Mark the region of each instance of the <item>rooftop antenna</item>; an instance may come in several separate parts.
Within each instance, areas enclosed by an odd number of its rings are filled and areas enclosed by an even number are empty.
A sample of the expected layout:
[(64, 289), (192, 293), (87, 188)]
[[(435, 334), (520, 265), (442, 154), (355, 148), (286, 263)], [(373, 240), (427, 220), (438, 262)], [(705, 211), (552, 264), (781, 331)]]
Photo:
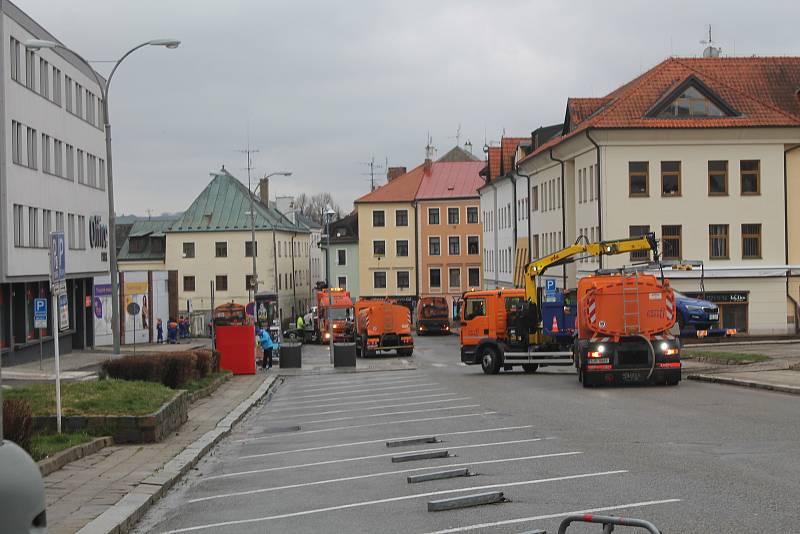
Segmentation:
[(148, 216), (148, 221), (150, 221), (152, 217), (152, 209), (148, 209), (150, 208), (146, 209), (146, 212)]
[(369, 172), (361, 174), (370, 176), (371, 190), (372, 191), (376, 190), (375, 177), (375, 170), (386, 169), (388, 170), (388, 157), (387, 160), (387, 167), (380, 165), (375, 163), (375, 157), (372, 155), (369, 162), (358, 162), (362, 165), (369, 166)]
[(448, 137), (449, 138), (455, 138), (456, 140), (456, 146), (460, 146), (461, 130), (461, 125), (459, 122), (457, 129), (456, 134), (457, 135)]
[(435, 153), (436, 150), (432, 143), (432, 136), (431, 138), (429, 131), (428, 133), (428, 137), (427, 144), (425, 148), (426, 160), (433, 160)]
[(248, 121), (247, 130), (247, 144), (245, 149), (241, 149), (237, 151), (246, 155), (247, 159), (247, 166), (243, 169), (247, 169), (248, 185), (248, 192), (252, 195), (251, 180), (251, 172), (254, 168), (252, 164), (252, 154), (258, 153), (260, 151), (257, 149), (252, 149), (250, 145), (250, 140), (249, 123)]
[(712, 37), (712, 25), (708, 25), (708, 40), (701, 40), (700, 44), (706, 45), (706, 47), (703, 51), (703, 58), (715, 58), (720, 56), (721, 51), (721, 47), (715, 47)]

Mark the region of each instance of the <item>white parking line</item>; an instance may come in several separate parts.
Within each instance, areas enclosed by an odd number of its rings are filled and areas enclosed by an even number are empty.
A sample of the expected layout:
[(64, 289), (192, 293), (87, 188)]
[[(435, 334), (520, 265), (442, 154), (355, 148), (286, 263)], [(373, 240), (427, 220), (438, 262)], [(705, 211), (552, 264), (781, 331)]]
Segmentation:
[[(327, 407), (351, 405), (362, 404), (368, 404), (383, 401), (380, 399), (372, 399), (370, 400), (365, 400), (334, 403), (315, 404), (308, 406), (298, 406), (290, 408), (281, 408), (275, 409), (269, 408), (269, 413), (273, 413), (287, 411), (298, 408), (308, 408), (308, 409), (320, 407)], [(432, 398), (453, 395), (453, 393), (443, 393), (424, 395), (414, 395), (413, 399)], [(396, 397), (397, 393), (384, 394), (387, 396), (392, 396)], [(318, 403), (321, 401), (305, 401), (306, 403), (311, 402)]]
[(351, 416), (308, 421), (300, 421), (304, 424), (323, 423), (340, 421), (366, 418), (387, 416), (405, 414), (429, 412), (449, 410), (472, 408), (480, 407), (479, 403), (478, 404), (465, 405), (449, 407), (429, 408), (418, 410), (412, 410), (392, 412), (387, 412), (375, 414), (371, 414), (356, 416)]
[[(353, 390), (352, 393), (356, 393), (380, 391), (403, 389), (408, 389), (433, 386), (437, 386), (439, 384), (432, 382), (427, 383), (413, 384), (397, 386), (391, 386), (369, 389)], [(350, 392), (346, 391), (339, 391), (341, 392), (321, 393), (322, 394), (307, 395), (292, 397), (293, 400), (304, 399), (329, 397), (333, 395), (339, 395)]]
[(292, 392), (301, 393), (311, 393), (320, 390), (346, 389), (361, 386), (374, 386), (382, 384), (395, 384), (399, 383), (426, 380), (427, 378), (423, 376), (416, 377), (409, 377), (386, 380), (374, 380), (366, 382), (357, 382), (351, 381), (338, 384), (323, 385), (303, 388), (291, 389)]
[(166, 534), (172, 534), (237, 525), (249, 524), (287, 518), (303, 516), (325, 512), (349, 509), (390, 502), (394, 502), (433, 496), (501, 488), (512, 487), (595, 477), (628, 473), (627, 469), (612, 471), (589, 473), (505, 483), (429, 492), (353, 503), (303, 511), (255, 518), (201, 525), (168, 531)]
[(551, 519), (562, 517), (575, 514), (591, 514), (614, 510), (636, 508), (655, 505), (681, 502), (681, 499), (666, 499), (659, 500), (639, 502), (620, 505), (608, 506), (589, 509), (565, 512), (514, 519), (458, 527), (426, 533), (429, 534), (448, 534), (473, 530), (480, 530), (492, 527), (533, 521)]
[(334, 383), (343, 383), (355, 380), (365, 381), (374, 380), (384, 380), (397, 377), (401, 378), (420, 375), (420, 373), (408, 372), (404, 373), (400, 373), (390, 370), (374, 371), (367, 373), (360, 373), (354, 374), (350, 373), (343, 375), (326, 375), (324, 374), (289, 377), (292, 384), (305, 385), (312, 385)]
[[(430, 401), (410, 402), (403, 403), (354, 408), (350, 408), (320, 412), (302, 413), (286, 415), (281, 415), (277, 417), (271, 417), (270, 420), (293, 419), (299, 417), (305, 417), (327, 415), (342, 413), (348, 413), (358, 411), (364, 411), (380, 409), (394, 408), (450, 402), (470, 400), (470, 397), (453, 397), (453, 398), (429, 400)], [(315, 408), (313, 407), (305, 407), (306, 410)]]
[[(346, 395), (339, 397), (333, 397), (322, 399), (310, 399), (297, 401), (291, 398), (281, 399), (273, 399), (269, 404), (280, 405), (285, 405), (289, 404), (294, 405), (310, 404), (330, 401), (334, 401), (352, 399), (368, 399), (378, 397), (396, 397), (398, 392), (389, 392), (387, 393), (379, 393), (364, 395)], [(428, 393), (438, 391), (444, 391), (446, 388), (438, 387), (429, 387), (424, 389), (416, 390), (412, 393), (415, 395), (419, 393)], [(448, 395), (452, 393), (444, 393)]]
[[(259, 473), (285, 470), (299, 468), (350, 462), (396, 456), (402, 453), (395, 452), (373, 455), (330, 460), (266, 468), (204, 477), (204, 480), (209, 480), (233, 477)], [(410, 451), (404, 451), (403, 453), (420, 453), (451, 450), (457, 450), (492, 446), (511, 445), (515, 444), (536, 442), (556, 439), (551, 437), (545, 437), (543, 438), (531, 438), (490, 443), (474, 444), (426, 449)], [(240, 456), (237, 460), (259, 458), (267, 455), (264, 454), (253, 454), (255, 455)]]
[[(330, 449), (378, 443), (392, 441), (404, 440), (425, 437), (421, 435), (413, 435), (415, 436), (389, 437), (379, 439), (330, 445), (305, 448), (265, 453), (259, 456), (270, 456)], [(515, 426), (452, 432), (446, 433), (436, 433), (436, 437), (493, 432), (519, 430), (532, 428), (534, 425), (526, 425), (522, 426)]]
[(459, 463), (406, 469), (331, 479), (273, 487), (208, 496), (188, 500), (187, 503), (193, 503), (224, 498), (271, 492), (304, 487), (356, 480), (375, 477), (424, 471), (434, 469), (451, 468), (511, 462), (579, 455), (583, 451), (568, 451), (570, 452), (553, 453), (529, 456)]
[(322, 429), (318, 429), (303, 431), (278, 433), (235, 440), (234, 443), (238, 443), (256, 441), (284, 436), (293, 436), (326, 432), (346, 430), (378, 426), (421, 422), (484, 416), (494, 415), (498, 412), (492, 411), (452, 415), (447, 416), (411, 419), (354, 425), (349, 425)]

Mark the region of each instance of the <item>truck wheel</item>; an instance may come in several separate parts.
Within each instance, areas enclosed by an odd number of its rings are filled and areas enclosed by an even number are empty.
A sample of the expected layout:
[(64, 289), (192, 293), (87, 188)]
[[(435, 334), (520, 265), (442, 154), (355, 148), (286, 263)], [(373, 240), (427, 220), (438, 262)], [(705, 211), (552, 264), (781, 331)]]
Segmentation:
[(531, 374), (536, 372), (538, 368), (538, 364), (523, 364), (522, 367), (524, 372), (528, 374)]
[(500, 369), (500, 358), (497, 350), (492, 347), (487, 347), (482, 350), (480, 358), (482, 370), (486, 374), (498, 374)]
[(582, 370), (579, 370), (579, 380), (582, 384), (584, 388), (588, 388), (593, 387), (595, 382), (593, 377), (589, 376), (591, 375)]
[(413, 349), (398, 349), (398, 356), (405, 357), (412, 356), (413, 352)]

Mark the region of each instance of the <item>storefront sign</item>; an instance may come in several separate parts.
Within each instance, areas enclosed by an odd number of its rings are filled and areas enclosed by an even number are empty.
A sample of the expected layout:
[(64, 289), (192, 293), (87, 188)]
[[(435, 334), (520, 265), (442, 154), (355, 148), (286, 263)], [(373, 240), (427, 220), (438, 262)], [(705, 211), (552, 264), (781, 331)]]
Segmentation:
[(124, 291), (125, 295), (148, 294), (149, 289), (149, 285), (147, 281), (139, 282), (124, 282)]
[(91, 248), (98, 248), (105, 249), (108, 245), (108, 229), (107, 225), (102, 223), (101, 216), (96, 215), (89, 218), (89, 243)]
[(684, 293), (690, 297), (700, 299), (715, 303), (747, 303), (749, 292), (743, 291), (728, 291), (724, 292), (708, 292), (704, 293), (696, 292), (690, 292)]

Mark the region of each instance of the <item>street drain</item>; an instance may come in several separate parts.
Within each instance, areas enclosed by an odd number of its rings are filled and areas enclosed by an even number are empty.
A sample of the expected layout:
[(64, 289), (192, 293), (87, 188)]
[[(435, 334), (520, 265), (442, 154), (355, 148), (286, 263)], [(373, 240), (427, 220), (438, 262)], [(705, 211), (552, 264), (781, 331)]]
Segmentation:
[(503, 492), (498, 491), (494, 492), (487, 492), (433, 501), (428, 501), (428, 512), (442, 511), (497, 503), (506, 502)]
[(433, 472), (425, 474), (408, 476), (406, 481), (409, 483), (417, 483), (435, 480), (460, 477), (472, 476), (468, 468), (463, 468), (457, 469)]
[(449, 456), (448, 450), (438, 450), (434, 451), (406, 454), (392, 457), (392, 463), (404, 462), (437, 458), (445, 458)]
[(410, 438), (386, 442), (386, 447), (398, 447), (402, 446), (419, 444), (432, 443), (439, 443), (440, 441), (434, 436), (428, 436), (422, 437)]

